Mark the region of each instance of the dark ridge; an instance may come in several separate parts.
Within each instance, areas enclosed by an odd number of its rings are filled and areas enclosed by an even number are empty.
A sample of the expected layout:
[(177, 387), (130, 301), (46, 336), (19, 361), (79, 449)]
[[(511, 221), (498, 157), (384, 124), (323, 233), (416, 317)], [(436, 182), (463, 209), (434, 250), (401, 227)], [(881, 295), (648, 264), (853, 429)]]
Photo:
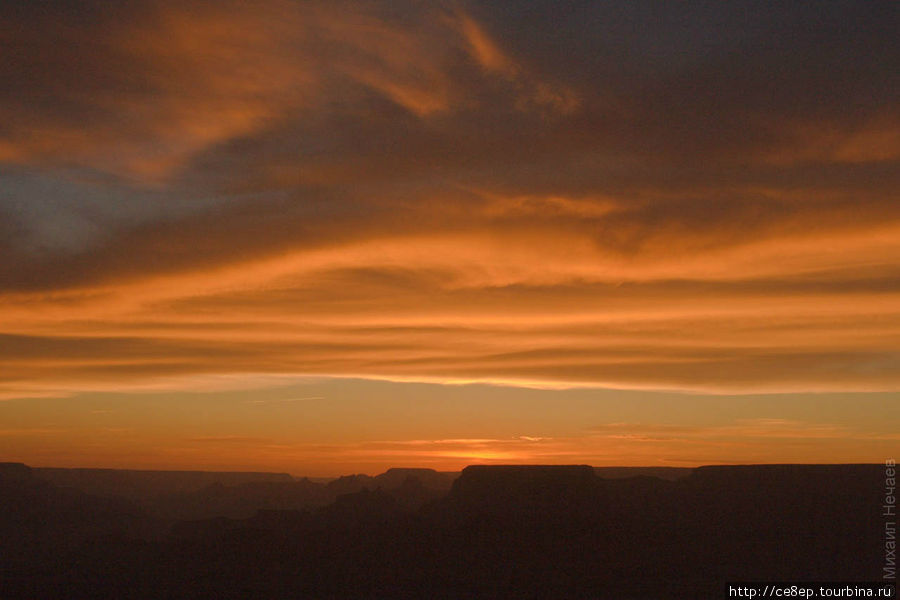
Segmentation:
[(341, 495), (331, 504), (321, 510), (320, 514), (324, 519), (327, 527), (333, 529), (357, 529), (361, 527), (384, 524), (396, 519), (403, 512), (394, 496), (380, 489), (373, 491), (364, 488), (361, 492)]
[(330, 493), (336, 496), (345, 494), (349, 494), (359, 492), (365, 489), (374, 489), (378, 486), (375, 485), (374, 478), (364, 474), (355, 474), (351, 475), (342, 476), (326, 484), (326, 486)]
[(718, 481), (737, 479), (755, 478), (772, 480), (799, 477), (817, 478), (830, 477), (842, 478), (878, 475), (883, 476), (884, 465), (855, 463), (846, 464), (770, 464), (748, 465), (715, 465), (703, 466), (693, 469), (692, 478), (697, 481), (714, 479)]
[(226, 485), (219, 482), (211, 484), (195, 492), (169, 495), (144, 500), (142, 505), (158, 516), (178, 520), (193, 520), (217, 517), (243, 519), (251, 517), (259, 510), (275, 511), (314, 510), (333, 503), (342, 495), (381, 490), (393, 497), (404, 510), (413, 510), (446, 494), (452, 484), (454, 474), (436, 472), (430, 469), (410, 469), (396, 468), (372, 478), (366, 475), (352, 475), (324, 482), (304, 478), (291, 481), (254, 481), (233, 485)]
[(217, 482), (209, 485), (195, 492), (182, 494), (174, 494), (147, 501), (146, 505), (158, 515), (171, 519), (185, 520), (217, 517), (244, 518), (250, 517), (260, 510), (293, 510), (317, 508), (334, 501), (335, 497), (323, 483), (317, 483), (304, 478), (296, 481), (254, 481), (233, 485), (227, 485)]
[(212, 484), (232, 485), (260, 481), (293, 481), (292, 477), (285, 473), (247, 472), (172, 471), (160, 470), (133, 470), (78, 468), (40, 468), (33, 468), (35, 477), (61, 487), (75, 488), (89, 494), (108, 496), (119, 496), (137, 501), (141, 501), (151, 497), (172, 494), (196, 492)]
[(421, 482), (423, 486), (431, 489), (438, 490), (449, 491), (454, 481), (459, 475), (459, 473), (447, 472), (439, 472), (433, 469), (421, 468), (390, 468), (389, 470), (375, 477), (373, 482), (385, 489), (391, 489), (396, 488), (404, 484), (409, 478), (413, 478)]
[(124, 535), (140, 538), (158, 537), (162, 530), (159, 522), (148, 515), (132, 502), (120, 497), (103, 497), (90, 495), (75, 489), (55, 486), (33, 476), (33, 469), (19, 463), (1, 463), (0, 469), (0, 566), (8, 567), (12, 564), (25, 563), (37, 556), (53, 556), (72, 551), (92, 538), (105, 535)]

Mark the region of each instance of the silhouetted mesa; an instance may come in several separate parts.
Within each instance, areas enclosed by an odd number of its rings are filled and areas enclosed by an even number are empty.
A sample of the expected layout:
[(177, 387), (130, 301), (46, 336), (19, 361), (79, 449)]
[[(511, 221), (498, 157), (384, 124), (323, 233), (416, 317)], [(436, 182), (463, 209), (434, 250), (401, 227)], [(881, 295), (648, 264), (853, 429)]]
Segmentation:
[(621, 479), (633, 477), (644, 476), (655, 477), (661, 479), (673, 481), (687, 477), (693, 473), (694, 468), (674, 467), (594, 467), (594, 471), (597, 476), (606, 479)]
[(453, 485), (448, 499), (473, 508), (484, 509), (531, 505), (560, 501), (564, 498), (590, 497), (597, 489), (599, 481), (591, 467), (586, 465), (549, 466), (545, 465), (476, 465), (466, 467)]

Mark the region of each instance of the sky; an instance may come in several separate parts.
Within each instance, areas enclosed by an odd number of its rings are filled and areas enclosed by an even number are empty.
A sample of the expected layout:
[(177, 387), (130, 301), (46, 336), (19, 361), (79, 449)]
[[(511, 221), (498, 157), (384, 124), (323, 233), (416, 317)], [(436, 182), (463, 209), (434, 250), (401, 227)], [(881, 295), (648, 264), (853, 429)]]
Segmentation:
[(0, 458), (44, 466), (275, 470), (321, 476), (413, 465), (453, 470), (472, 463), (571, 463), (671, 466), (757, 462), (880, 462), (900, 451), (900, 6), (895, 2), (501, 2), (205, 1), (116, 3), (52, 0), (0, 4)]

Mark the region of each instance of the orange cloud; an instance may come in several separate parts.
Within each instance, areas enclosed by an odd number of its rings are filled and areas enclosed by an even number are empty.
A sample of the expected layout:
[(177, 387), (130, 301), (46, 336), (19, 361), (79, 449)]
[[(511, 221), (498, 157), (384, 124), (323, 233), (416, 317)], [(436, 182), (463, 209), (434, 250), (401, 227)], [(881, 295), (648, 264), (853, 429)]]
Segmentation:
[[(897, 160), (898, 104), (881, 93), (885, 68), (837, 26), (833, 43), (867, 67), (848, 73), (827, 54), (816, 67), (784, 58), (812, 55), (820, 38), (800, 32), (788, 41), (779, 26), (747, 41), (740, 30), (702, 44), (675, 35), (634, 39), (598, 6), (559, 13), (559, 25), (548, 29), (538, 8), (517, 26), (501, 6), (409, 4), (394, 10), (365, 3), (137, 3), (111, 11), (88, 4), (80, 18), (68, 23), (58, 8), (5, 10), (0, 38), (17, 52), (0, 76), (18, 89), (0, 94), (0, 156), (9, 184), (0, 203), (1, 396), (9, 398), (96, 389), (206, 386), (210, 377), (348, 376), (453, 382), (478, 381), (548, 387), (594, 386), (710, 392), (897, 390), (900, 329), (900, 210)], [(839, 14), (816, 15), (822, 28), (842, 24)], [(676, 47), (662, 54), (651, 38)]]
[(8, 324), (2, 378), (9, 394), (27, 388), (78, 389), (205, 373), (293, 373), (443, 380), (515, 382), (532, 385), (596, 385), (718, 391), (891, 389), (897, 384), (895, 347), (900, 334), (900, 302), (879, 264), (894, 250), (896, 236), (885, 232), (841, 234), (831, 250), (820, 238), (775, 240), (673, 258), (649, 254), (629, 259), (600, 252), (588, 242), (541, 246), (513, 236), (504, 241), (480, 236), (395, 238), (282, 256), (220, 268), (111, 284), (92, 293), (22, 294), (6, 297), (3, 303)]

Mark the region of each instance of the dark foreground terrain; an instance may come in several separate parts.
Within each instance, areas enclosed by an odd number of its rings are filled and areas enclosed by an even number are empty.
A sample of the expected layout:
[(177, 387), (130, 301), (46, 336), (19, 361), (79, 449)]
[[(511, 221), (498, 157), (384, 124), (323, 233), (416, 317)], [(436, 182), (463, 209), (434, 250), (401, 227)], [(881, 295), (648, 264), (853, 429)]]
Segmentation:
[(325, 483), (276, 474), (221, 474), (38, 469), (8, 462), (0, 466), (0, 598), (721, 598), (725, 580), (880, 581), (884, 560), (883, 465), (786, 465), (703, 467), (693, 470), (596, 470), (586, 466), (472, 466), (460, 474), (395, 468), (377, 477), (349, 476)]

